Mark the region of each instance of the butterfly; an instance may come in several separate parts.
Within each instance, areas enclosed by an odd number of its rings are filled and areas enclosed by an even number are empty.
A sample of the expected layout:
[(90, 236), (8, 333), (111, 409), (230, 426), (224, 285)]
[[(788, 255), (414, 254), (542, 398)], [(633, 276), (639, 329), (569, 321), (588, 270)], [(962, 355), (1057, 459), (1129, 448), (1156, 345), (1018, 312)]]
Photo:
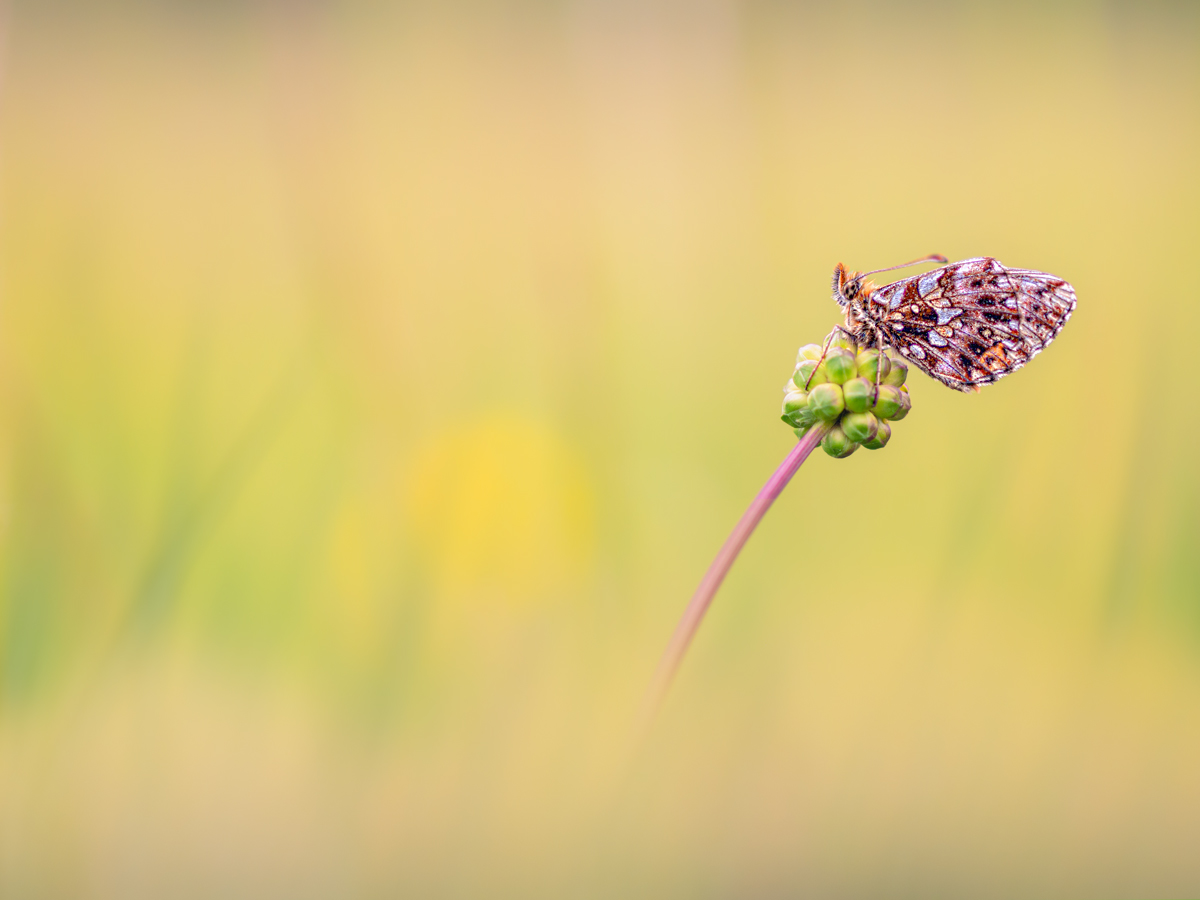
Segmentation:
[(877, 288), (866, 276), (923, 262), (948, 263), (944, 256), (934, 255), (906, 264), (865, 273), (850, 273), (840, 262), (833, 272), (833, 297), (845, 310), (845, 329), (860, 345), (894, 348), (902, 357), (945, 385), (961, 391), (978, 391), (980, 385), (991, 383), (1024, 366), (1056, 337), (1077, 306), (1074, 288), (1061, 278), (1039, 271), (1009, 268), (989, 256), (967, 259)]

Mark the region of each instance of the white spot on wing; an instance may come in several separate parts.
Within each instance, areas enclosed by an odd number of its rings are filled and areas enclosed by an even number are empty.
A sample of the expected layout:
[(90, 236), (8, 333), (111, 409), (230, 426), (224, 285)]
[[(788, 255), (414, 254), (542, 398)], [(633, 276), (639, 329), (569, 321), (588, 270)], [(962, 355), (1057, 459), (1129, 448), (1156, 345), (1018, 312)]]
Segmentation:
[(931, 330), (927, 335), (927, 339), (931, 345), (938, 347), (943, 347), (947, 345), (947, 340), (935, 331)]
[(958, 316), (962, 314), (962, 310), (958, 308), (949, 308), (947, 309), (938, 309), (937, 312), (939, 326), (945, 325)]
[(901, 302), (903, 291), (895, 289), (895, 285), (889, 285), (879, 290), (876, 295), (880, 302), (885, 303), (888, 309), (895, 309)]
[(940, 270), (934, 270), (921, 276), (918, 283), (918, 292), (923, 298), (936, 288), (938, 279), (941, 273)]
[[(923, 349), (917, 345), (912, 345), (911, 350), (911, 354), (918, 359), (924, 360), (926, 355)], [(909, 348), (905, 348), (906, 352)]]

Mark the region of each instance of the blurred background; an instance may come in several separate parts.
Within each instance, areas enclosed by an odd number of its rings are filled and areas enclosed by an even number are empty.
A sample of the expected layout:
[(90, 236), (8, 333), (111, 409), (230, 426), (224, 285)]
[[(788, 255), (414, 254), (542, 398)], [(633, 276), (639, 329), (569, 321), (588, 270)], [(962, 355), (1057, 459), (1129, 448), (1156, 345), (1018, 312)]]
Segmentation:
[[(4, 8), (0, 76), (0, 896), (15, 897), (1194, 896), (1200, 889), (1200, 430), (1193, 415), (1200, 306), (1200, 11), (1191, 3), (801, 4), (780, 2), (152, 3), (13, 3)], [(777, 414), (798, 345), (821, 339), (839, 318), (827, 286), (835, 263), (875, 269), (934, 252), (1050, 271), (1074, 283), (1080, 307), (1054, 346), (1016, 376), (968, 397), (913, 373), (914, 410), (885, 452), (810, 459), (752, 539), (714, 604), (652, 734), (638, 747), (630, 738), (641, 696), (685, 603), (739, 515), (796, 440)]]

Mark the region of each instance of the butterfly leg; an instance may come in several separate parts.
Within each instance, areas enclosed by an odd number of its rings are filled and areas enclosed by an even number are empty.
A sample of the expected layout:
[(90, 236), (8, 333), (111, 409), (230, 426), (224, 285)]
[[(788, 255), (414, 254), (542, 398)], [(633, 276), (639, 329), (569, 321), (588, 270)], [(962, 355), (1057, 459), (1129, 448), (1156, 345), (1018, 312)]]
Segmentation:
[(830, 346), (835, 335), (840, 332), (853, 340), (854, 336), (848, 329), (841, 325), (835, 325), (834, 328), (827, 337), (822, 348), (822, 353), (817, 363), (805, 384), (805, 390), (808, 391), (813, 376), (826, 357)]
[(806, 381), (804, 390), (809, 391), (812, 379), (826, 357), (830, 345), (836, 332), (838, 327), (836, 325), (834, 330), (830, 332), (825, 341), (822, 349), (822, 353), (809, 377)]
[(882, 369), (882, 364), (884, 356), (883, 334), (881, 329), (876, 329), (876, 336), (877, 350), (879, 355), (877, 360), (876, 373), (874, 387), (874, 396), (873, 405), (878, 402), (878, 393), (880, 385)]

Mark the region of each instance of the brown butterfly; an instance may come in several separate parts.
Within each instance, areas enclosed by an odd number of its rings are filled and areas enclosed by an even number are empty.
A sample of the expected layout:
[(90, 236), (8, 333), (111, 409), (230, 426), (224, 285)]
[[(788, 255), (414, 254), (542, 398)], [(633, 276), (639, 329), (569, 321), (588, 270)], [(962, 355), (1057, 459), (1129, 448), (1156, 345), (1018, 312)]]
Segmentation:
[(1067, 281), (1044, 272), (1007, 268), (993, 258), (982, 257), (964, 260), (880, 287), (864, 280), (865, 276), (928, 261), (947, 263), (946, 257), (934, 255), (911, 263), (865, 273), (850, 273), (840, 262), (833, 274), (833, 297), (845, 310), (845, 330), (862, 346), (892, 347), (927, 374), (958, 391), (974, 391), (1022, 367), (1055, 338), (1076, 307), (1075, 291)]

